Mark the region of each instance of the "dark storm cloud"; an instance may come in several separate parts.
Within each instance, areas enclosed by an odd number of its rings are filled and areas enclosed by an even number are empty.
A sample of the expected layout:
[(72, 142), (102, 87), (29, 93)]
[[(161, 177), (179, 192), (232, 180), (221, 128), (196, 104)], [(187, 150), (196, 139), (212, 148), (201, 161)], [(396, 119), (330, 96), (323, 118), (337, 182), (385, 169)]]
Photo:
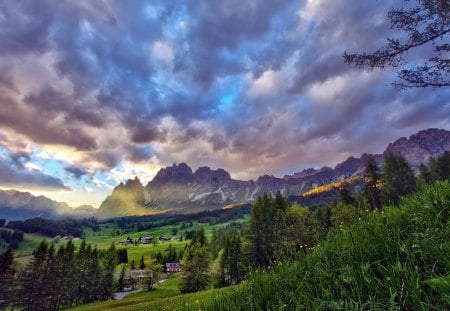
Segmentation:
[(13, 3), (5, 1), (0, 2), (0, 39), (1, 37), (0, 52), (1, 55), (7, 55), (19, 53), (42, 52), (48, 49), (48, 43), (49, 28), (52, 22), (52, 16), (51, 11), (45, 9), (45, 1), (22, 1)]
[(151, 149), (152, 148), (145, 147), (127, 146), (126, 148), (129, 152), (130, 156), (130, 160), (134, 162), (142, 162), (149, 161), (149, 160), (154, 154)]
[[(184, 157), (194, 165), (226, 165), (231, 170), (263, 173), (269, 166), (277, 173), (284, 167), (294, 167), (303, 161), (320, 166), (346, 154), (378, 151), (396, 135), (407, 135), (416, 130), (436, 123), (448, 126), (450, 93), (423, 89), (403, 92), (390, 86), (394, 78), (391, 72), (362, 73), (343, 63), (342, 52), (371, 51), (382, 44), (393, 31), (386, 22), (386, 13), (396, 2), (392, 0), (374, 1), (339, 0), (333, 1), (193, 0), (171, 3), (164, 1), (40, 1), (3, 1), (0, 5), (0, 128), (9, 128), (39, 144), (66, 145), (85, 152), (83, 160), (102, 163), (102, 167), (111, 169), (125, 160), (140, 162), (155, 156), (167, 162)], [(84, 175), (84, 170), (74, 166), (65, 169), (78, 178)], [(34, 73), (32, 81), (27, 80), (27, 72)], [(19, 155), (16, 166), (22, 161)]]
[(62, 180), (42, 173), (37, 171), (16, 171), (6, 163), (0, 160), (0, 185), (8, 187), (22, 187), (30, 189), (61, 190), (70, 190), (70, 188), (64, 185)]
[(58, 114), (63, 114), (66, 122), (72, 122), (77, 121), (93, 127), (103, 127), (105, 120), (100, 115), (99, 111), (94, 111), (95, 107), (88, 107), (85, 105), (78, 104), (74, 98), (72, 98), (66, 94), (56, 91), (53, 87), (46, 85), (38, 94), (29, 94), (24, 98), (24, 102), (26, 103), (34, 109), (40, 114), (50, 119), (55, 118)]
[(314, 21), (309, 21), (311, 33), (306, 41), (300, 57), (296, 65), (297, 75), (290, 90), (301, 93), (309, 85), (316, 82), (323, 82), (331, 77), (340, 75), (353, 69), (352, 67), (344, 63), (342, 54), (345, 50), (349, 51), (360, 50), (366, 51), (375, 49), (392, 32), (386, 20), (387, 12), (392, 6), (393, 0), (370, 2), (346, 1), (339, 0), (330, 2), (318, 1), (318, 7)]
[(68, 166), (70, 167), (65, 167), (64, 170), (72, 174), (75, 178), (79, 179), (83, 176), (88, 174), (89, 173), (85, 170), (79, 167), (75, 166)]
[[(283, 55), (292, 50), (292, 46), (286, 47), (288, 40), (281, 40), (276, 38), (280, 33), (273, 34), (277, 21), (292, 21), (292, 15), (288, 15), (288, 11), (292, 12), (299, 8), (300, 3), (286, 0), (280, 1), (265, 1), (255, 0), (242, 2), (234, 0), (219, 1), (194, 1), (189, 7), (189, 13), (192, 19), (192, 28), (189, 34), (189, 40), (192, 49), (188, 57), (192, 65), (189, 69), (195, 80), (202, 86), (210, 87), (216, 77), (237, 74), (249, 70), (257, 75), (265, 69), (279, 66)], [(245, 58), (249, 58), (257, 64), (252, 69), (245, 64)], [(278, 46), (276, 50), (271, 47)]]
[(27, 136), (38, 143), (47, 144), (60, 144), (74, 147), (80, 150), (90, 150), (96, 148), (96, 143), (94, 139), (86, 134), (83, 129), (73, 126), (60, 124), (53, 121), (49, 118), (47, 109), (38, 109), (36, 110), (26, 109), (10, 98), (0, 95), (0, 125), (8, 127), (21, 134)]
[(34, 169), (28, 169), (24, 166), (30, 159), (30, 154), (23, 152), (15, 153), (11, 153), (0, 144), (0, 186), (7, 187), (22, 187), (30, 189), (51, 190), (70, 190), (70, 188), (64, 185), (64, 182), (60, 179), (43, 173)]

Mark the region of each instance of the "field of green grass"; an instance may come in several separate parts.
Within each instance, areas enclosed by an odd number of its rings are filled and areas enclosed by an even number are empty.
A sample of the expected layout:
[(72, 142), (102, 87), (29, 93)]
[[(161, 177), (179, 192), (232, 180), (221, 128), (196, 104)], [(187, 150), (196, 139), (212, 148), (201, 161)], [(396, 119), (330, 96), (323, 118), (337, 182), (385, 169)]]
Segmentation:
[(19, 244), (19, 248), (16, 250), (14, 250), (14, 254), (16, 262), (21, 266), (24, 266), (32, 256), (33, 251), (34, 251), (43, 239), (45, 239), (49, 241), (51, 240), (50, 238), (42, 235), (34, 234), (29, 234), (25, 233), (23, 241)]
[(191, 294), (181, 294), (178, 287), (181, 280), (176, 274), (170, 278), (150, 291), (143, 291), (126, 296), (123, 300), (115, 301), (97, 302), (79, 306), (69, 309), (72, 311), (100, 311), (107, 310), (128, 311), (132, 310), (143, 311), (152, 310), (159, 311), (168, 310), (166, 311), (179, 310), (202, 310), (203, 306), (212, 301), (219, 293), (223, 293), (233, 291), (235, 286), (218, 290), (213, 289)]
[[(86, 241), (99, 249), (108, 249), (114, 242), (117, 248), (127, 248), (129, 263), (133, 260), (138, 264), (143, 255), (146, 261), (147, 259), (159, 252), (164, 253), (170, 245), (178, 252), (184, 249), (187, 242), (174, 240), (173, 241), (159, 242), (155, 245), (152, 244), (124, 245), (118, 243), (130, 236), (134, 241), (140, 237), (149, 236), (156, 237), (163, 236), (177, 239), (186, 231), (197, 230), (201, 227), (204, 227), (206, 236), (210, 238), (213, 230), (228, 225), (232, 222), (242, 223), (248, 221), (249, 217), (248, 215), (240, 219), (213, 225), (192, 222), (192, 226), (181, 230), (181, 224), (167, 225), (153, 228), (149, 230), (137, 232), (129, 232), (120, 228), (115, 222), (105, 223), (100, 225), (100, 230), (96, 231), (86, 228), (84, 232)], [(24, 241), (20, 244), (18, 249), (14, 251), (15, 257), (18, 263), (23, 266), (31, 257), (32, 253), (43, 239), (50, 241), (54, 240), (48, 237), (36, 234), (25, 234)], [(73, 241), (77, 247), (81, 244), (81, 240)], [(66, 242), (62, 238), (56, 247)], [(172, 234), (174, 229), (178, 230), (176, 235)]]
[(127, 295), (123, 300), (117, 301), (113, 300), (104, 302), (97, 302), (76, 307), (70, 310), (86, 311), (107, 310), (107, 309), (114, 310), (119, 309), (123, 307), (128, 307), (135, 306), (144, 303), (144, 304), (165, 298), (177, 296), (181, 294), (179, 289), (179, 285), (181, 281), (178, 273), (171, 275), (165, 280), (160, 284), (156, 285), (153, 289), (149, 291), (145, 290), (145, 289), (139, 292)]

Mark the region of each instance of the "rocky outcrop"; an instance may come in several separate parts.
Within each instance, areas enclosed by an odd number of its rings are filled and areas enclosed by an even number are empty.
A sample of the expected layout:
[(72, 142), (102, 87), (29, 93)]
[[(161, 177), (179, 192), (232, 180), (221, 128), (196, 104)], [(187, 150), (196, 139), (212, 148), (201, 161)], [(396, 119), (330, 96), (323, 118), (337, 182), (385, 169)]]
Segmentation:
[(430, 156), (434, 158), (440, 155), (444, 152), (450, 149), (450, 132), (442, 129), (427, 129), (412, 135), (409, 138), (403, 137), (388, 145), (383, 155), (385, 155), (390, 153), (403, 155), (408, 162), (417, 170), (422, 163), (428, 163)]
[(103, 201), (98, 210), (97, 215), (100, 218), (106, 218), (123, 216), (134, 215), (142, 215), (149, 214), (152, 210), (146, 206), (147, 201), (145, 195), (145, 190), (137, 176), (134, 180), (128, 180), (125, 184), (123, 183), (119, 184), (107, 198)]

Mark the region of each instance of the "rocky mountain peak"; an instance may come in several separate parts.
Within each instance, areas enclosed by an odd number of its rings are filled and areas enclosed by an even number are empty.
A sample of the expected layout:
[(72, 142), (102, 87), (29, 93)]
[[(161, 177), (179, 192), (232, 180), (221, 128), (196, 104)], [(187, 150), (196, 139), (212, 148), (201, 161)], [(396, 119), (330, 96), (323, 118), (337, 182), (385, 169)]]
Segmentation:
[(124, 185), (122, 183), (124, 189), (131, 189), (129, 190), (138, 189), (143, 189), (143, 186), (140, 181), (138, 177), (137, 176), (133, 179), (129, 179)]
[(429, 160), (430, 157), (437, 157), (445, 151), (450, 149), (450, 131), (439, 129), (426, 129), (412, 135), (408, 138), (404, 137), (397, 139), (394, 143), (390, 143), (383, 154), (386, 155), (391, 153), (394, 154), (402, 154), (408, 162), (416, 169), (423, 163), (426, 164)]
[(193, 177), (193, 173), (191, 168), (185, 163), (181, 163), (179, 164), (173, 164), (173, 166), (160, 169), (157, 174), (154, 178), (147, 186), (148, 187), (159, 186), (157, 185), (168, 183), (179, 183), (190, 182)]
[(216, 170), (212, 170), (208, 167), (204, 166), (206, 167), (201, 167), (194, 172), (193, 179), (194, 183), (199, 184), (215, 184), (220, 185), (225, 183), (231, 180), (231, 178), (230, 174), (226, 171), (220, 168)]

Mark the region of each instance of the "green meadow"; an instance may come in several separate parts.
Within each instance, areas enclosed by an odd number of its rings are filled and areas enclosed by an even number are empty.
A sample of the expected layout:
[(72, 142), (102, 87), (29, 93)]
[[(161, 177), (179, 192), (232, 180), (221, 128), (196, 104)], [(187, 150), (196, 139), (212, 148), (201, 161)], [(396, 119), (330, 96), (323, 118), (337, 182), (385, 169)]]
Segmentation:
[[(156, 227), (146, 231), (132, 232), (128, 230), (121, 229), (115, 222), (101, 223), (99, 231), (94, 231), (89, 228), (84, 230), (84, 237), (87, 242), (99, 249), (108, 249), (114, 242), (117, 248), (126, 248), (128, 253), (128, 259), (130, 264), (133, 259), (138, 264), (142, 256), (147, 259), (159, 252), (163, 253), (168, 249), (170, 244), (178, 252), (184, 250), (187, 242), (175, 240), (162, 242), (158, 240), (156, 244), (149, 244), (125, 245), (118, 243), (129, 237), (134, 240), (146, 236), (158, 237), (162, 236), (177, 239), (186, 231), (198, 230), (202, 226), (205, 230), (205, 235), (210, 238), (213, 230), (228, 225), (233, 222), (238, 223), (245, 223), (249, 218), (248, 214), (242, 218), (222, 223), (211, 225), (207, 223), (192, 222), (192, 226), (180, 230), (182, 224), (167, 225)], [(20, 244), (18, 249), (14, 251), (15, 257), (17, 261), (20, 265), (25, 265), (27, 261), (31, 258), (32, 253), (43, 239), (45, 239), (50, 242), (55, 240), (45, 236), (34, 234), (25, 234), (24, 239)], [(82, 239), (74, 240), (75, 245), (80, 246)], [(66, 240), (60, 239), (56, 246), (61, 245)], [(173, 235), (174, 228), (178, 233)]]

